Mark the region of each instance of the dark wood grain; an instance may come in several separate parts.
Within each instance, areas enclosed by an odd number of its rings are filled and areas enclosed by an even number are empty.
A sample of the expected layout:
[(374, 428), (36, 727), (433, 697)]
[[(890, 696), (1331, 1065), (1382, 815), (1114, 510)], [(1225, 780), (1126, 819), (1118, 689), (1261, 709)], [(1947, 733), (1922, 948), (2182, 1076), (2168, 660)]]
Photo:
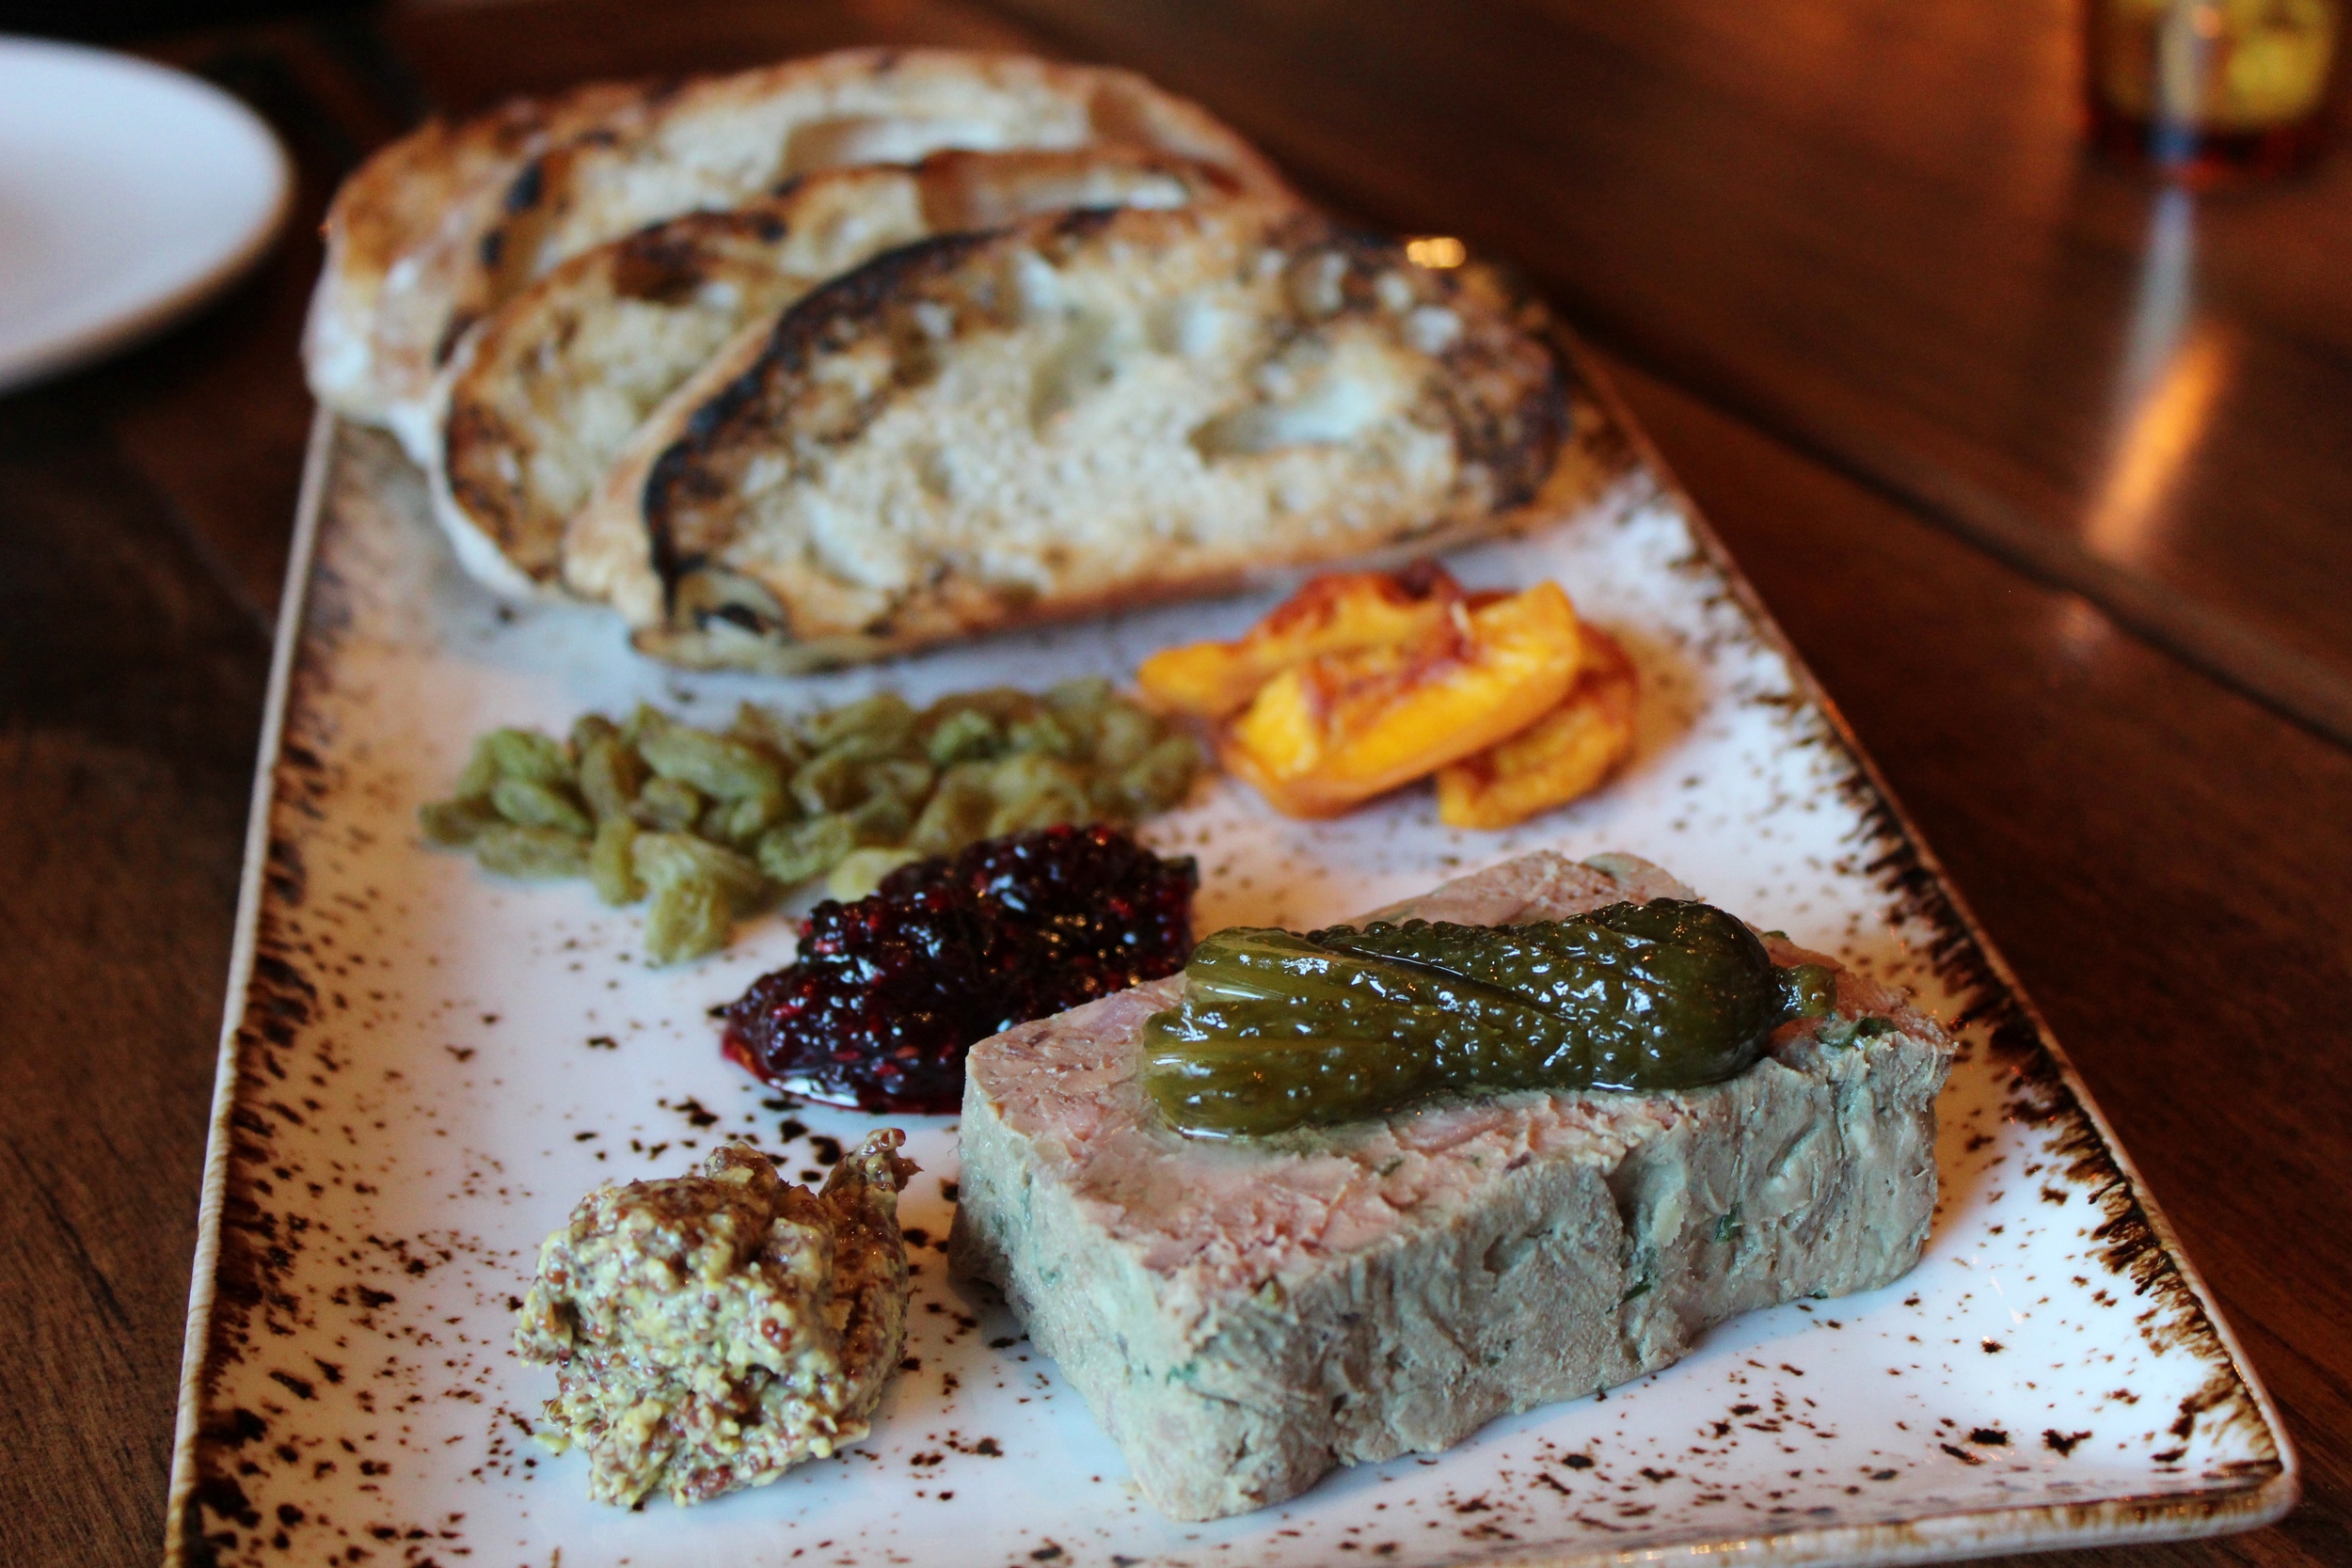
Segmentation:
[(0, 1421), (19, 1436), (0, 1472), (0, 1561), (24, 1563), (139, 1562), (158, 1549), (217, 1024), (269, 641), (112, 442), (54, 404), (0, 404), (0, 862), (9, 894), (0, 904), (0, 1017), (8, 1021), (0, 1071)]
[(191, 321), (115, 362), (88, 371), (38, 396), (77, 407), (107, 430), (119, 455), (166, 500), (195, 550), (259, 626), (274, 621), (312, 406), (295, 358), (308, 295), (323, 257), (317, 228), (335, 185), (372, 147), (407, 128), (406, 105), (390, 104), (338, 45), (334, 27), (294, 23), (166, 43), (149, 53), (236, 91), (268, 119), (294, 158), (297, 180), (292, 214), (280, 241), (254, 274)]
[[(2168, 640), (2182, 604), (2254, 636), (2254, 657), (2303, 657), (2331, 689), (2352, 665), (2352, 532), (2340, 526), (2352, 478), (2352, 156), (2303, 182), (2202, 203), (2179, 336), (2148, 373), (2195, 407), (2137, 512), (2106, 507), (2154, 207), (2143, 185), (2076, 155), (2064, 6), (1973, 7), (1947, 0), (1788, 0), (1772, 7), (1505, 0), (1474, 8), (1305, 0), (753, 3), (540, 0), (285, 23), (153, 45), (247, 95), (285, 135), (304, 175), (297, 226), (261, 273), (197, 320), (119, 362), (0, 403), (0, 867), (6, 879), (0, 1274), (13, 1307), (0, 1330), (0, 1416), (24, 1441), (0, 1469), (0, 1562), (136, 1562), (156, 1549), (212, 1060), (262, 681), (310, 410), (294, 355), (325, 196), (350, 163), (429, 103), (461, 109), (587, 77), (710, 70), (857, 41), (1039, 46), (1140, 66), (1263, 136), (1310, 188), (1378, 223), (1464, 233), (1517, 260), (1618, 353), (1631, 401), (1871, 751), (2081, 1066), (2281, 1404), (2305, 1465), (2307, 1503), (2280, 1528), (2220, 1542), (2099, 1554), (2099, 1562), (2315, 1564), (2352, 1561), (2352, 1095), (2335, 1063), (2352, 976), (2352, 757), (2196, 670)], [(2128, 625), (2065, 592), (2067, 548), (2151, 584), (2156, 611)], [(2041, 565), (1966, 526), (1974, 494), (2064, 547)]]

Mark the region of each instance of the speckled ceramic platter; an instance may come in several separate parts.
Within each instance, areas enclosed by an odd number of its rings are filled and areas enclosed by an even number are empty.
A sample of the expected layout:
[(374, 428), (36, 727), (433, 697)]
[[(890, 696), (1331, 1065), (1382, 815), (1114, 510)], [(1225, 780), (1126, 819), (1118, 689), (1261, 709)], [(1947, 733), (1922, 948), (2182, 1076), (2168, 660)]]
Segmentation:
[(1322, 825), (1289, 822), (1221, 782), (1149, 833), (1200, 861), (1200, 925), (1324, 922), (1536, 846), (1646, 855), (1754, 922), (1915, 988), (1964, 1040), (1941, 1112), (1941, 1205), (1924, 1261), (1890, 1289), (1760, 1312), (1713, 1331), (1686, 1361), (1631, 1386), (1498, 1422), (1457, 1449), (1343, 1472), (1291, 1504), (1211, 1525), (1173, 1525), (1143, 1503), (1086, 1409), (997, 1303), (948, 1277), (942, 1253), (958, 1169), (951, 1119), (898, 1117), (923, 1169), (903, 1204), (919, 1267), (912, 1344), (867, 1441), (767, 1488), (690, 1510), (590, 1505), (580, 1456), (549, 1456), (529, 1435), (551, 1377), (510, 1354), (510, 1319), (540, 1241), (597, 1181), (682, 1173), (723, 1137), (746, 1137), (813, 1179), (868, 1121), (777, 1099), (720, 1057), (707, 1010), (790, 955), (785, 919), (750, 927), (722, 958), (659, 972), (636, 959), (637, 914), (601, 909), (583, 884), (503, 884), (419, 841), (414, 808), (445, 790), (477, 731), (654, 702), (717, 716), (739, 699), (830, 703), (888, 684), (920, 701), (947, 689), (1131, 671), (1154, 647), (1244, 627), (1276, 592), (997, 640), (882, 668), (786, 684), (675, 674), (628, 655), (613, 624), (582, 609), (504, 610), (463, 579), (427, 521), (420, 480), (380, 438), (321, 424), (276, 670), (202, 1206), (167, 1560), (184, 1564), (613, 1565), (1272, 1565), (1896, 1560), (2228, 1531), (2277, 1518), (2296, 1498), (2295, 1466), (2265, 1398), (2074, 1074), (1726, 557), (1599, 391), (1580, 406), (1583, 490), (1540, 531), (1452, 559), (1473, 587), (1553, 578), (1634, 653), (1648, 693), (1637, 760), (1602, 794), (1501, 835), (1444, 830), (1421, 792)]

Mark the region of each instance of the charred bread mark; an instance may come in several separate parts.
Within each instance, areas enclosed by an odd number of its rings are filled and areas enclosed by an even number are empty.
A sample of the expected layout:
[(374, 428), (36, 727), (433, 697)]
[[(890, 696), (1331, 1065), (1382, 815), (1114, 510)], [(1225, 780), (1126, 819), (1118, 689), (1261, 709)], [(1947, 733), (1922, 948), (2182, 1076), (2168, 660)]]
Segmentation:
[[(882, 320), (903, 288), (953, 268), (993, 238), (986, 233), (935, 236), (884, 254), (801, 299), (779, 319), (759, 359), (693, 413), (681, 438), (656, 458), (644, 488), (643, 512), (668, 613), (675, 615), (678, 586), (685, 573), (709, 564), (709, 551), (681, 538), (691, 533), (694, 503), (723, 501), (731, 491), (725, 476), (712, 470), (709, 461), (734, 433), (772, 411), (780, 379), (803, 373), (819, 349), (841, 346), (864, 325)], [(788, 626), (745, 628), (788, 634)]]
[[(1289, 206), (1226, 221), (1186, 213), (1086, 208), (986, 233), (924, 241), (882, 256), (803, 299), (783, 316), (754, 361), (692, 412), (649, 467), (640, 503), (667, 630), (641, 629), (641, 645), (691, 663), (706, 660), (687, 648), (714, 617), (774, 643), (800, 621), (789, 586), (770, 579), (757, 594), (687, 580), (706, 573), (748, 585), (763, 575), (729, 554), (752, 526), (749, 495), (823, 481), (896, 406), (923, 392), (944, 361), (978, 336), (1022, 333), (1026, 317), (1011, 275), (1025, 251), (1050, 269), (1107, 268), (1111, 250), (1195, 243), (1232, 251), (1199, 262), (1263, 306), (1269, 267), (1283, 274), (1278, 300), (1245, 328), (1263, 337), (1261, 371), (1298, 348), (1311, 365), (1352, 329), (1415, 371), (1403, 422), (1446, 439), (1454, 479), (1419, 514), (1391, 517), (1361, 548), (1475, 528), (1533, 499), (1557, 463), (1570, 431), (1566, 374), (1546, 335), (1542, 308), (1481, 266), (1436, 272), (1412, 266), (1395, 244)], [(872, 583), (865, 610), (800, 629), (810, 643), (901, 646), (1152, 595), (1087, 581), (1049, 540), (1032, 552), (1057, 586), (976, 578), (951, 559), (896, 584)], [(1322, 434), (1290, 435), (1276, 395), (1262, 385), (1232, 411), (1255, 436), (1201, 453), (1209, 463), (1333, 439)], [(1233, 576), (1230, 564), (1168, 562), (1169, 592)], [(1335, 553), (1311, 541), (1269, 542), (1262, 563), (1294, 563)]]

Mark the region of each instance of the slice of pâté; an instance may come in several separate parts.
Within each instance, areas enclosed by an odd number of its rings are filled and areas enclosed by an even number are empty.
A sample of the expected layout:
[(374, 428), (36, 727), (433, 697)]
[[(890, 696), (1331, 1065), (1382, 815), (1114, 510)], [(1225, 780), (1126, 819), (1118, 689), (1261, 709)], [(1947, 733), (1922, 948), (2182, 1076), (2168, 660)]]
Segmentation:
[[(982, 1041), (969, 1053), (953, 1266), (993, 1282), (1121, 1448), (1149, 1499), (1178, 1519), (1214, 1518), (1280, 1502), (1339, 1466), (1451, 1448), (1495, 1417), (1613, 1386), (1677, 1361), (1708, 1326), (1762, 1306), (1888, 1284), (1917, 1261), (1936, 1199), (1934, 1105), (1954, 1049), (1943, 1030), (1892, 990), (1839, 968), (1834, 1016), (1782, 1024), (1762, 1060), (1732, 1080), (1685, 1091), (1523, 1093), (1440, 1101), (1346, 1126), (1227, 1142), (1186, 1139), (1162, 1118), (1138, 1080), (1145, 1020), (1182, 995), (1183, 976), (1153, 982)], [(1543, 851), (1461, 879), (1377, 917), (1496, 926), (1569, 917), (1612, 903), (1692, 895), (1658, 868), (1621, 855), (1581, 863)], [(1834, 963), (1768, 937), (1775, 963)]]
[(766, 1157), (739, 1144), (714, 1150), (700, 1175), (597, 1189), (543, 1245), (536, 1276), (519, 1314), (515, 1344), (523, 1360), (554, 1365), (560, 1393), (547, 1403), (539, 1436), (552, 1448), (587, 1450), (591, 1498), (628, 1506), (663, 1489), (681, 1506), (773, 1480), (788, 1467), (864, 1437), (886, 1381), (903, 1354), (909, 1283), (896, 1196), (916, 1167), (895, 1153), (903, 1134), (881, 1130), (834, 1167), (820, 1194), (783, 1182)]

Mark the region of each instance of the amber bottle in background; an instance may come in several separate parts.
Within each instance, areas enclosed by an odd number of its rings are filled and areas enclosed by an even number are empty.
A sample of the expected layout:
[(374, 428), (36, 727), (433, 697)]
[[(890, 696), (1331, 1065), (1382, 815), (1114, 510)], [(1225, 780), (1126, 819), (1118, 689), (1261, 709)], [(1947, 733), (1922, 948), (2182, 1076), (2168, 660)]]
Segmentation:
[(2283, 172), (2309, 163), (2321, 144), (2331, 69), (2344, 25), (2344, 0), (2085, 0), (2086, 102), (2090, 139), (2104, 150), (2194, 185)]

